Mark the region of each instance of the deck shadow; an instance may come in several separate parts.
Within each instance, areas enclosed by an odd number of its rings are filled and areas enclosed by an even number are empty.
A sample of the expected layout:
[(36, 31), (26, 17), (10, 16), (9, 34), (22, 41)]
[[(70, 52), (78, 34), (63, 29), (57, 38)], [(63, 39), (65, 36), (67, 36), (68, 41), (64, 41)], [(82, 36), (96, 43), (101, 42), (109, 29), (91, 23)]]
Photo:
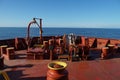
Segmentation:
[(14, 71), (16, 70), (12, 70), (10, 71), (6, 71), (6, 73), (7, 73), (9, 78), (11, 79), (9, 80), (19, 80), (21, 78), (19, 77), (25, 76), (27, 75), (23, 75), (22, 71), (23, 73), (23, 70), (18, 70)]
[(7, 68), (13, 68), (11, 69), (20, 68), (29, 68), (33, 66), (32, 64), (27, 64), (23, 65), (19, 65), (9, 66), (5, 65), (4, 69)]
[(26, 59), (27, 55), (25, 54), (16, 54), (15, 59)]
[[(101, 50), (94, 50), (96, 51), (93, 50), (91, 51), (90, 52), (88, 59), (89, 61), (93, 60), (97, 60), (100, 59), (101, 61)], [(116, 52), (110, 55), (105, 59), (104, 60), (117, 58), (120, 58), (120, 52)]]
[(21, 78), (18, 80), (46, 80), (46, 77), (44, 76), (40, 77), (31, 77)]
[(27, 67), (28, 68), (32, 66), (30, 65), (24, 65), (22, 66), (17, 66), (9, 67), (12, 69), (10, 71), (6, 71), (6, 73), (7, 73), (9, 78), (11, 79), (9, 80), (46, 80), (46, 76), (35, 77), (31, 77), (29, 74), (24, 74), (24, 72), (22, 72), (26, 69), (19, 70), (16, 68), (26, 68)]

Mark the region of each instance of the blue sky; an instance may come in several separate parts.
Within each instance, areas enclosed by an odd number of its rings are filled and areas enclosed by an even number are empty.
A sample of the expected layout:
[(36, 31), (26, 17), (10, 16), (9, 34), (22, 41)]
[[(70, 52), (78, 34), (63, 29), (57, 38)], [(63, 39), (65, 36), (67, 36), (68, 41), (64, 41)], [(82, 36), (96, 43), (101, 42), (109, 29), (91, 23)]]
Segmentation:
[(26, 27), (33, 17), (42, 18), (43, 20), (43, 27), (77, 27), (82, 28), (80, 27), (87, 28), (85, 27), (92, 28), (98, 28), (102, 27), (107, 28), (120, 28), (120, 0), (0, 0), (0, 27), (10, 27), (8, 26), (15, 27)]

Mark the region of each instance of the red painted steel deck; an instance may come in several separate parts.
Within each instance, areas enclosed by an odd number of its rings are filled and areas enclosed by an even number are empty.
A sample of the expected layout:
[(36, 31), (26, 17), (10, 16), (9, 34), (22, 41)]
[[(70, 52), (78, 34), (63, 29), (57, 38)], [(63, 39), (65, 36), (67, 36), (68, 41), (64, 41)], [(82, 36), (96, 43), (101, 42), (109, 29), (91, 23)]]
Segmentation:
[[(120, 57), (118, 56), (115, 58), (104, 60), (97, 59), (88, 61), (84, 61), (72, 62), (64, 60), (68, 65), (66, 69), (68, 70), (69, 74), (69, 80), (120, 80)], [(46, 76), (47, 70), (48, 70), (47, 65), (50, 61), (51, 60), (29, 60), (22, 58), (24, 59), (18, 59), (12, 60), (6, 61), (8, 60), (3, 61), (5, 62), (5, 69), (2, 70), (5, 71), (6, 71), (11, 80), (46, 80)], [(120, 54), (120, 53), (117, 53), (117, 55)], [(22, 52), (24, 52), (23, 50)]]

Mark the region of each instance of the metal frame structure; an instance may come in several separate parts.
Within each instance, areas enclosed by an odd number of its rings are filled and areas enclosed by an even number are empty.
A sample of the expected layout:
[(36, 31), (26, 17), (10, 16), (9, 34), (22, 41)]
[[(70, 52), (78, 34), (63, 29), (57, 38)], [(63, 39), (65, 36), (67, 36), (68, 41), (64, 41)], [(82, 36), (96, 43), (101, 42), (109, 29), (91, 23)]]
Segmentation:
[[(28, 48), (29, 50), (31, 41), (30, 36), (30, 26), (33, 24), (37, 24), (38, 28), (39, 26), (40, 32), (40, 43), (42, 43), (42, 32), (43, 34), (42, 25), (42, 19), (40, 18), (33, 18), (33, 20), (28, 24), (27, 33), (27, 41)], [(40, 24), (36, 21), (39, 20), (40, 22)]]

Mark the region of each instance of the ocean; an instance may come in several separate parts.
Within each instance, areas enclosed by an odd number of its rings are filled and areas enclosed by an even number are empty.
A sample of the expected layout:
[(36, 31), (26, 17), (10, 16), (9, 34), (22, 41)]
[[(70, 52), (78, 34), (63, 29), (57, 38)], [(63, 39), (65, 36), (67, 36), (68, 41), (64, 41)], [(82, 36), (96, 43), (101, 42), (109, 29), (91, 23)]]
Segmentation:
[[(118, 29), (113, 28), (115, 29), (111, 28), (112, 29), (108, 28), (54, 28), (50, 27), (52, 28), (43, 28), (43, 36), (51, 36), (49, 35), (54, 36), (58, 36), (66, 34), (74, 33), (76, 35), (90, 37), (106, 38), (119, 39), (120, 39), (120, 31), (119, 27)], [(20, 38), (25, 38), (27, 35), (27, 27), (0, 27), (0, 40), (8, 39), (12, 39), (17, 37)], [(30, 29), (30, 35), (31, 37), (38, 36), (39, 36), (39, 28), (33, 27), (31, 28)]]

